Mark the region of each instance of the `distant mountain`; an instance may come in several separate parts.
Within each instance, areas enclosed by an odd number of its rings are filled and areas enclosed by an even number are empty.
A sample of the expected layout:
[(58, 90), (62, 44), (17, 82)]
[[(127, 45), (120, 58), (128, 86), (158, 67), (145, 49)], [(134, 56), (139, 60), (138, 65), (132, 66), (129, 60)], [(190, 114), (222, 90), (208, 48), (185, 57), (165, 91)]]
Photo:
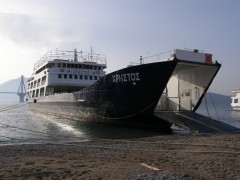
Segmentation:
[[(10, 80), (4, 83), (0, 84), (0, 92), (17, 92), (21, 81), (21, 77), (18, 77), (20, 78)], [(19, 96), (16, 94), (0, 93), (0, 101), (19, 101)], [(27, 83), (27, 78), (24, 78), (25, 88)]]
[[(206, 98), (206, 99), (208, 103), (223, 104), (231, 104), (231, 96), (227, 96), (215, 93), (207, 93)], [(204, 99), (203, 101), (205, 101)]]

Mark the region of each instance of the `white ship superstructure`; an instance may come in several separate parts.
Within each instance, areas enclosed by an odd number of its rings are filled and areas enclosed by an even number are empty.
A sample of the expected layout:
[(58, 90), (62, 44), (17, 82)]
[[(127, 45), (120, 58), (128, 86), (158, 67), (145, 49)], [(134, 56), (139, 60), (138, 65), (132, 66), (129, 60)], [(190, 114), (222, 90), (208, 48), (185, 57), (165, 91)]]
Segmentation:
[(235, 110), (240, 110), (240, 89), (235, 90), (231, 91), (236, 94), (235, 95), (234, 97), (231, 97), (232, 101), (231, 105), (234, 111)]
[(34, 66), (34, 71), (32, 75), (28, 80), (28, 88), (27, 92), (28, 98), (36, 98), (55, 94), (59, 93), (70, 92), (78, 91), (90, 85), (105, 75), (106, 61), (106, 56), (100, 54), (96, 54), (91, 51), (90, 53), (80, 51), (79, 53), (76, 49), (73, 51), (67, 51), (57, 50), (51, 51), (45, 54)]

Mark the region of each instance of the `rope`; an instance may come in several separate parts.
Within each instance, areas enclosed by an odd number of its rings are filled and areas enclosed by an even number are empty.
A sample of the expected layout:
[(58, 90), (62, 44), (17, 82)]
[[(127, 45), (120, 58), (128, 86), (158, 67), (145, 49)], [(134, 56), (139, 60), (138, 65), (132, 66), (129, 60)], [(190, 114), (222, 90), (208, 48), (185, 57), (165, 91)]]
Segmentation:
[[(50, 138), (59, 137), (59, 135), (57, 135), (53, 133), (49, 133), (33, 130), (28, 129), (15, 126), (7, 124), (0, 122), (0, 125), (2, 125), (6, 127), (12, 128), (25, 131), (30, 132), (34, 134), (40, 134), (46, 136), (52, 135), (52, 137)], [(27, 105), (27, 101), (26, 103), (21, 103), (13, 105), (0, 109), (0, 112), (2, 112), (10, 110), (21, 107), (25, 105)], [(62, 138), (72, 138), (76, 139), (78, 137), (74, 136), (60, 136)], [(0, 137), (3, 137), (11, 139), (21, 140), (21, 139), (9, 137), (7, 136), (0, 135)]]
[[(206, 110), (207, 110), (208, 117), (211, 118), (210, 114), (208, 109), (208, 105), (207, 105), (207, 97), (206, 96), (207, 96), (207, 93), (205, 93), (204, 98), (205, 99)], [(206, 91), (205, 91), (206, 92)]]
[(210, 89), (209, 89), (211, 101), (212, 101), (214, 109), (215, 109), (216, 114), (218, 118), (219, 121), (220, 119), (220, 118), (217, 111), (214, 101), (212, 97), (212, 95), (210, 91)]
[(8, 106), (0, 109), (0, 112), (8, 111), (9, 110), (23, 106), (27, 105), (27, 102), (23, 103), (21, 103)]

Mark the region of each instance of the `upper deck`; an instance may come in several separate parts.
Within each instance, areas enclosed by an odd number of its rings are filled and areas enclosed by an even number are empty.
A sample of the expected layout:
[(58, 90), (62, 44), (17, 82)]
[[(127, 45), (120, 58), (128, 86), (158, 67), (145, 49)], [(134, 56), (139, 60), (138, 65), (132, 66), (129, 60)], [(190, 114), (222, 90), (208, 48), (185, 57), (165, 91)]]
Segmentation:
[(164, 53), (160, 53), (145, 57), (140, 56), (140, 60), (130, 62), (130, 65), (136, 65), (149, 63), (156, 62), (174, 60), (174, 59), (176, 60), (183, 61), (191, 63), (208, 64), (213, 64), (212, 55), (212, 54), (202, 52), (196, 49), (192, 50), (188, 50), (176, 49), (175, 50), (163, 52)]
[(45, 64), (50, 61), (67, 61), (77, 63), (91, 63), (100, 64), (106, 67), (106, 56), (101, 54), (98, 54), (91, 52), (90, 53), (81, 51), (79, 52), (78, 53), (76, 49), (73, 51), (55, 50), (50, 51), (48, 52), (35, 63), (34, 67), (34, 71), (36, 71), (40, 68)]

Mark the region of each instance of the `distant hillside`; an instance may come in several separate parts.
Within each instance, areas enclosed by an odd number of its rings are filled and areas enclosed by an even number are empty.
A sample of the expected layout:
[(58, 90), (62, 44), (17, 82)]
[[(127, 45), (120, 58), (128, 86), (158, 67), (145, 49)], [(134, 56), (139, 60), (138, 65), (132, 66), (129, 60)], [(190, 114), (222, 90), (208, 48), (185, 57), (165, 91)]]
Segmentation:
[[(21, 77), (18, 77), (20, 78), (10, 80), (4, 83), (0, 84), (0, 92), (17, 92), (21, 81)], [(10, 94), (4, 93), (0, 93), (0, 101), (19, 101), (19, 98), (17, 94)], [(27, 82), (27, 78), (24, 78), (25, 85), (26, 87)]]
[(207, 96), (207, 102), (210, 103), (214, 102), (216, 104), (231, 104), (231, 96), (227, 96), (215, 93), (207, 93), (206, 98)]

